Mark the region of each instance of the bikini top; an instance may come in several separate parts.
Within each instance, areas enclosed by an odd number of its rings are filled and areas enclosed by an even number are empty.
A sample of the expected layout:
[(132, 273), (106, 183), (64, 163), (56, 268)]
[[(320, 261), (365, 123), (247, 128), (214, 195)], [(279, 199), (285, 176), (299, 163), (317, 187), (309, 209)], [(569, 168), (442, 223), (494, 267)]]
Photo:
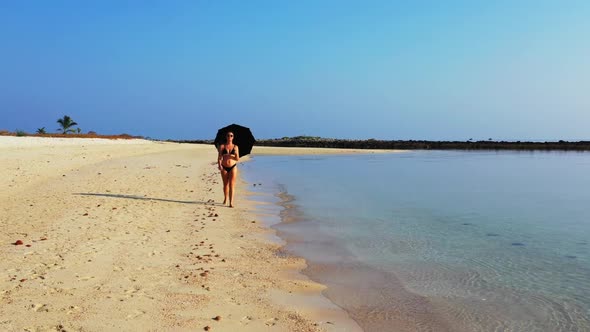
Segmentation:
[(228, 154), (228, 152), (230, 155), (235, 153), (235, 144), (234, 146), (230, 152), (229, 153), (226, 148), (223, 149), (222, 155)]

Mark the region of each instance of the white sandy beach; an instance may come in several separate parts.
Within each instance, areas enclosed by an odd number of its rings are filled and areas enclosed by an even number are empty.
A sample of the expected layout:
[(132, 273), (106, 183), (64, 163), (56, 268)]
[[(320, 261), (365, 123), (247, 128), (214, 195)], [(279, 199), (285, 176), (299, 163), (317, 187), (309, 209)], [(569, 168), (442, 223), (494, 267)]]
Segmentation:
[[(254, 204), (246, 200), (246, 185), (238, 188), (237, 208), (231, 209), (220, 204), (223, 195), (216, 163), (216, 151), (212, 146), (168, 143), (137, 140), (73, 139), (22, 137), (0, 137), (0, 228), (0, 268), (3, 273), (0, 283), (0, 331), (200, 331), (359, 331), (359, 327), (349, 316), (321, 295), (323, 287), (297, 272), (306, 265), (302, 259), (275, 255), (279, 245), (268, 239), (274, 233), (258, 222)], [(255, 147), (254, 154), (340, 153), (351, 151), (330, 149), (299, 149)]]

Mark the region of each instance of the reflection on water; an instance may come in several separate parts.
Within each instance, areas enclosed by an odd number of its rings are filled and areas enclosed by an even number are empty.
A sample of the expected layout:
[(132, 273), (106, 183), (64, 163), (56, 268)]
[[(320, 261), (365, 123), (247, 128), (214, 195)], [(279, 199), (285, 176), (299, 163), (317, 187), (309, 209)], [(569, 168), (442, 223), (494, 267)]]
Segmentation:
[(281, 216), (286, 222), (274, 226), (287, 242), (286, 250), (306, 258), (310, 264), (305, 273), (328, 286), (326, 295), (349, 312), (367, 331), (566, 331), (590, 331), (590, 210), (590, 178), (587, 174), (590, 158), (589, 153), (438, 152), (434, 151), (378, 155), (334, 156), (318, 158), (286, 157), (254, 157), (244, 172), (247, 181), (266, 183), (256, 191), (271, 193), (287, 192), (292, 198), (282, 204)]

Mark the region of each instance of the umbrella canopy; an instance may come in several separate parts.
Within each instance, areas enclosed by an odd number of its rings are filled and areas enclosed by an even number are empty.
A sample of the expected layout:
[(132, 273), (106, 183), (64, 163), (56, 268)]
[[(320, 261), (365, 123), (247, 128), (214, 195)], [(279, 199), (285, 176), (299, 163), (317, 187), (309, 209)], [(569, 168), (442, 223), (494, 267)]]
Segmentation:
[(226, 143), (226, 133), (232, 131), (234, 135), (233, 143), (239, 147), (239, 152), (240, 156), (244, 156), (250, 154), (253, 146), (256, 141), (254, 137), (249, 128), (240, 125), (234, 124), (225, 127), (218, 130), (214, 143), (218, 150), (221, 145)]

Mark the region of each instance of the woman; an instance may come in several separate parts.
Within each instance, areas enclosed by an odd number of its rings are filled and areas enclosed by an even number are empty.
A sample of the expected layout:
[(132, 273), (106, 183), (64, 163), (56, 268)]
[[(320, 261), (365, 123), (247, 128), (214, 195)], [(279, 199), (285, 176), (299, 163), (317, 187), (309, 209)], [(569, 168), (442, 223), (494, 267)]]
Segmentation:
[(239, 147), (233, 143), (234, 136), (233, 132), (226, 132), (226, 143), (219, 146), (218, 161), (218, 167), (221, 172), (223, 182), (224, 194), (224, 199), (223, 204), (225, 205), (229, 199), (229, 206), (233, 208), (233, 203), (235, 188), (235, 184), (237, 176), (237, 169), (236, 165), (239, 160)]

